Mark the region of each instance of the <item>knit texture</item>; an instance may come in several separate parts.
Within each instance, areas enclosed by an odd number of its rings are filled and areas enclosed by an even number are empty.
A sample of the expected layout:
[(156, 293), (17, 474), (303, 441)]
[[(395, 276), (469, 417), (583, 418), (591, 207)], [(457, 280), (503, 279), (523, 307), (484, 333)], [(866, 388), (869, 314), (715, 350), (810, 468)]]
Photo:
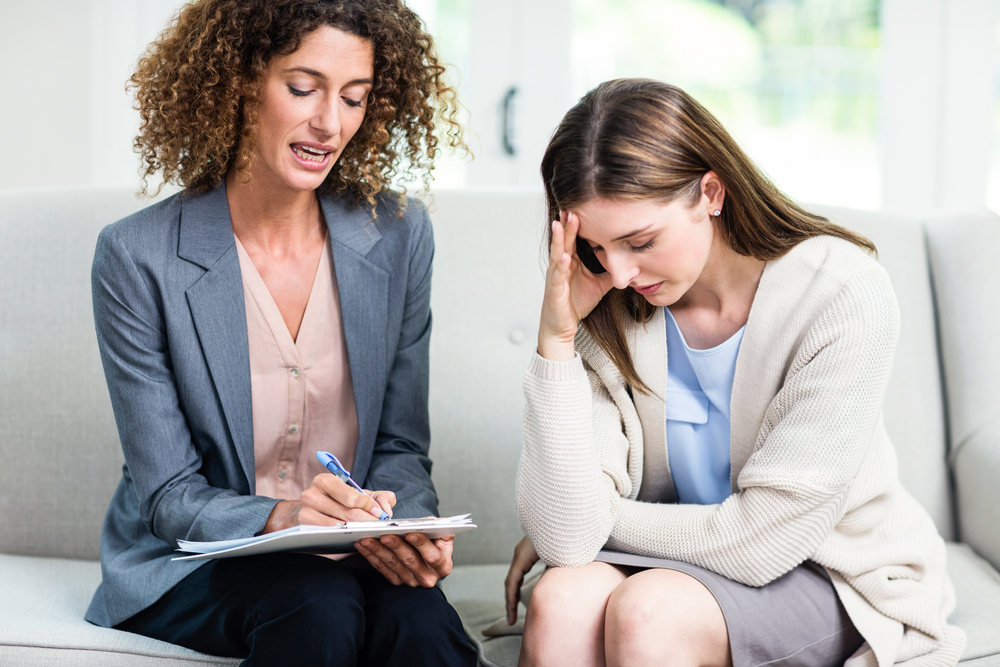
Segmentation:
[(945, 546), (927, 513), (899, 484), (895, 452), (883, 425), (881, 407), (898, 331), (898, 309), (888, 276), (878, 263), (849, 242), (822, 236), (801, 243), (785, 256), (767, 264), (755, 297), (737, 361), (731, 406), (732, 496), (717, 505), (678, 505), (670, 474), (666, 443), (665, 403), (667, 349), (662, 309), (648, 325), (629, 324), (628, 340), (640, 376), (656, 395), (632, 394), (611, 361), (581, 327), (574, 361), (551, 362), (536, 355), (525, 375), (524, 447), (516, 486), (520, 524), (546, 564), (572, 568), (591, 562), (602, 547), (645, 556), (683, 560), (750, 586), (763, 586), (810, 558), (830, 571), (842, 602), (867, 643), (847, 665), (957, 665), (965, 635), (945, 620), (954, 607), (954, 596), (945, 568)]

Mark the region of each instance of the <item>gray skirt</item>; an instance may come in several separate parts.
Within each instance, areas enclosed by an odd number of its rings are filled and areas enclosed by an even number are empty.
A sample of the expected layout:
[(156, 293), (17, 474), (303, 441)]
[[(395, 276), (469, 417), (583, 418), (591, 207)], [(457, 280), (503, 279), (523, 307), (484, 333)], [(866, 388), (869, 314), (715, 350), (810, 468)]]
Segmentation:
[(863, 640), (846, 613), (825, 570), (811, 561), (807, 561), (767, 585), (757, 588), (738, 583), (703, 568), (679, 561), (646, 557), (602, 550), (594, 560), (636, 568), (661, 568), (679, 571), (695, 578), (711, 591), (721, 608), (727, 625), (734, 667), (790, 667), (794, 666), (823, 667), (841, 666), (863, 644)]

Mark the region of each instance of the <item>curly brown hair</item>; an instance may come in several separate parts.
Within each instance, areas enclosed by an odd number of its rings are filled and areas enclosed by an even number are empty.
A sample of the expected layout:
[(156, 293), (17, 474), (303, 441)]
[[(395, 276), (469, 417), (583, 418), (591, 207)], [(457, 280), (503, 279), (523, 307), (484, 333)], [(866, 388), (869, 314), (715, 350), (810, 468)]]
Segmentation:
[(330, 26), (370, 41), (374, 51), (374, 82), (362, 124), (321, 187), (375, 207), (376, 197), (399, 175), (405, 181), (417, 180), (416, 172), (424, 172), (420, 182), (427, 190), (441, 140), (454, 149), (467, 150), (456, 118), (459, 108), (456, 91), (444, 81), (445, 69), (438, 59), (431, 36), (424, 31), (420, 18), (400, 0), (197, 0), (185, 6), (140, 59), (128, 87), (134, 91), (141, 124), (133, 149), (142, 156), (143, 193), (148, 189), (148, 178), (161, 171), (165, 182), (180, 184), (191, 191), (207, 191), (220, 184), (230, 169), (236, 168), (238, 177), (248, 180), (256, 149), (256, 129), (265, 72), (272, 57), (294, 53), (305, 36), (321, 26)]

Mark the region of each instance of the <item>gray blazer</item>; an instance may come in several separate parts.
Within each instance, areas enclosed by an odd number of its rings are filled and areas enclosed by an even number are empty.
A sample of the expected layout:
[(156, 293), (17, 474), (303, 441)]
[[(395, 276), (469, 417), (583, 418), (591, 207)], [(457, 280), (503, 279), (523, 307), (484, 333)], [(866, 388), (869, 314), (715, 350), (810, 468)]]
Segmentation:
[[(224, 185), (204, 195), (176, 195), (111, 225), (100, 233), (92, 271), (93, 306), (100, 350), (125, 460), (122, 477), (106, 514), (101, 541), (102, 580), (86, 615), (88, 622), (111, 627), (149, 606), (202, 563), (171, 561), (178, 539), (205, 541), (251, 536), (262, 530), (276, 500), (256, 495), (248, 341), (242, 280)], [(431, 322), (430, 294), (433, 241), (430, 221), (422, 205), (412, 200), (400, 220), (394, 197), (382, 197), (374, 223), (367, 207), (353, 207), (334, 197), (319, 197), (329, 231), (360, 432), (352, 475), (368, 488), (393, 490), (397, 495), (396, 517), (437, 514), (437, 498), (429, 474), (428, 357)]]

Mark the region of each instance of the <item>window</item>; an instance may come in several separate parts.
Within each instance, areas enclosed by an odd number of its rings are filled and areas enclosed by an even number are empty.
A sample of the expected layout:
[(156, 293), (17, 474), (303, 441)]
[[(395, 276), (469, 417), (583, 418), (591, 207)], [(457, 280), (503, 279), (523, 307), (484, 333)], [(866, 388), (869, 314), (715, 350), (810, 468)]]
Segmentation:
[(879, 48), (879, 0), (589, 0), (574, 0), (572, 79), (577, 97), (602, 81), (619, 77), (647, 77), (667, 81), (685, 89), (715, 114), (779, 187), (798, 200), (874, 209), (880, 207), (881, 189), (878, 148)]

